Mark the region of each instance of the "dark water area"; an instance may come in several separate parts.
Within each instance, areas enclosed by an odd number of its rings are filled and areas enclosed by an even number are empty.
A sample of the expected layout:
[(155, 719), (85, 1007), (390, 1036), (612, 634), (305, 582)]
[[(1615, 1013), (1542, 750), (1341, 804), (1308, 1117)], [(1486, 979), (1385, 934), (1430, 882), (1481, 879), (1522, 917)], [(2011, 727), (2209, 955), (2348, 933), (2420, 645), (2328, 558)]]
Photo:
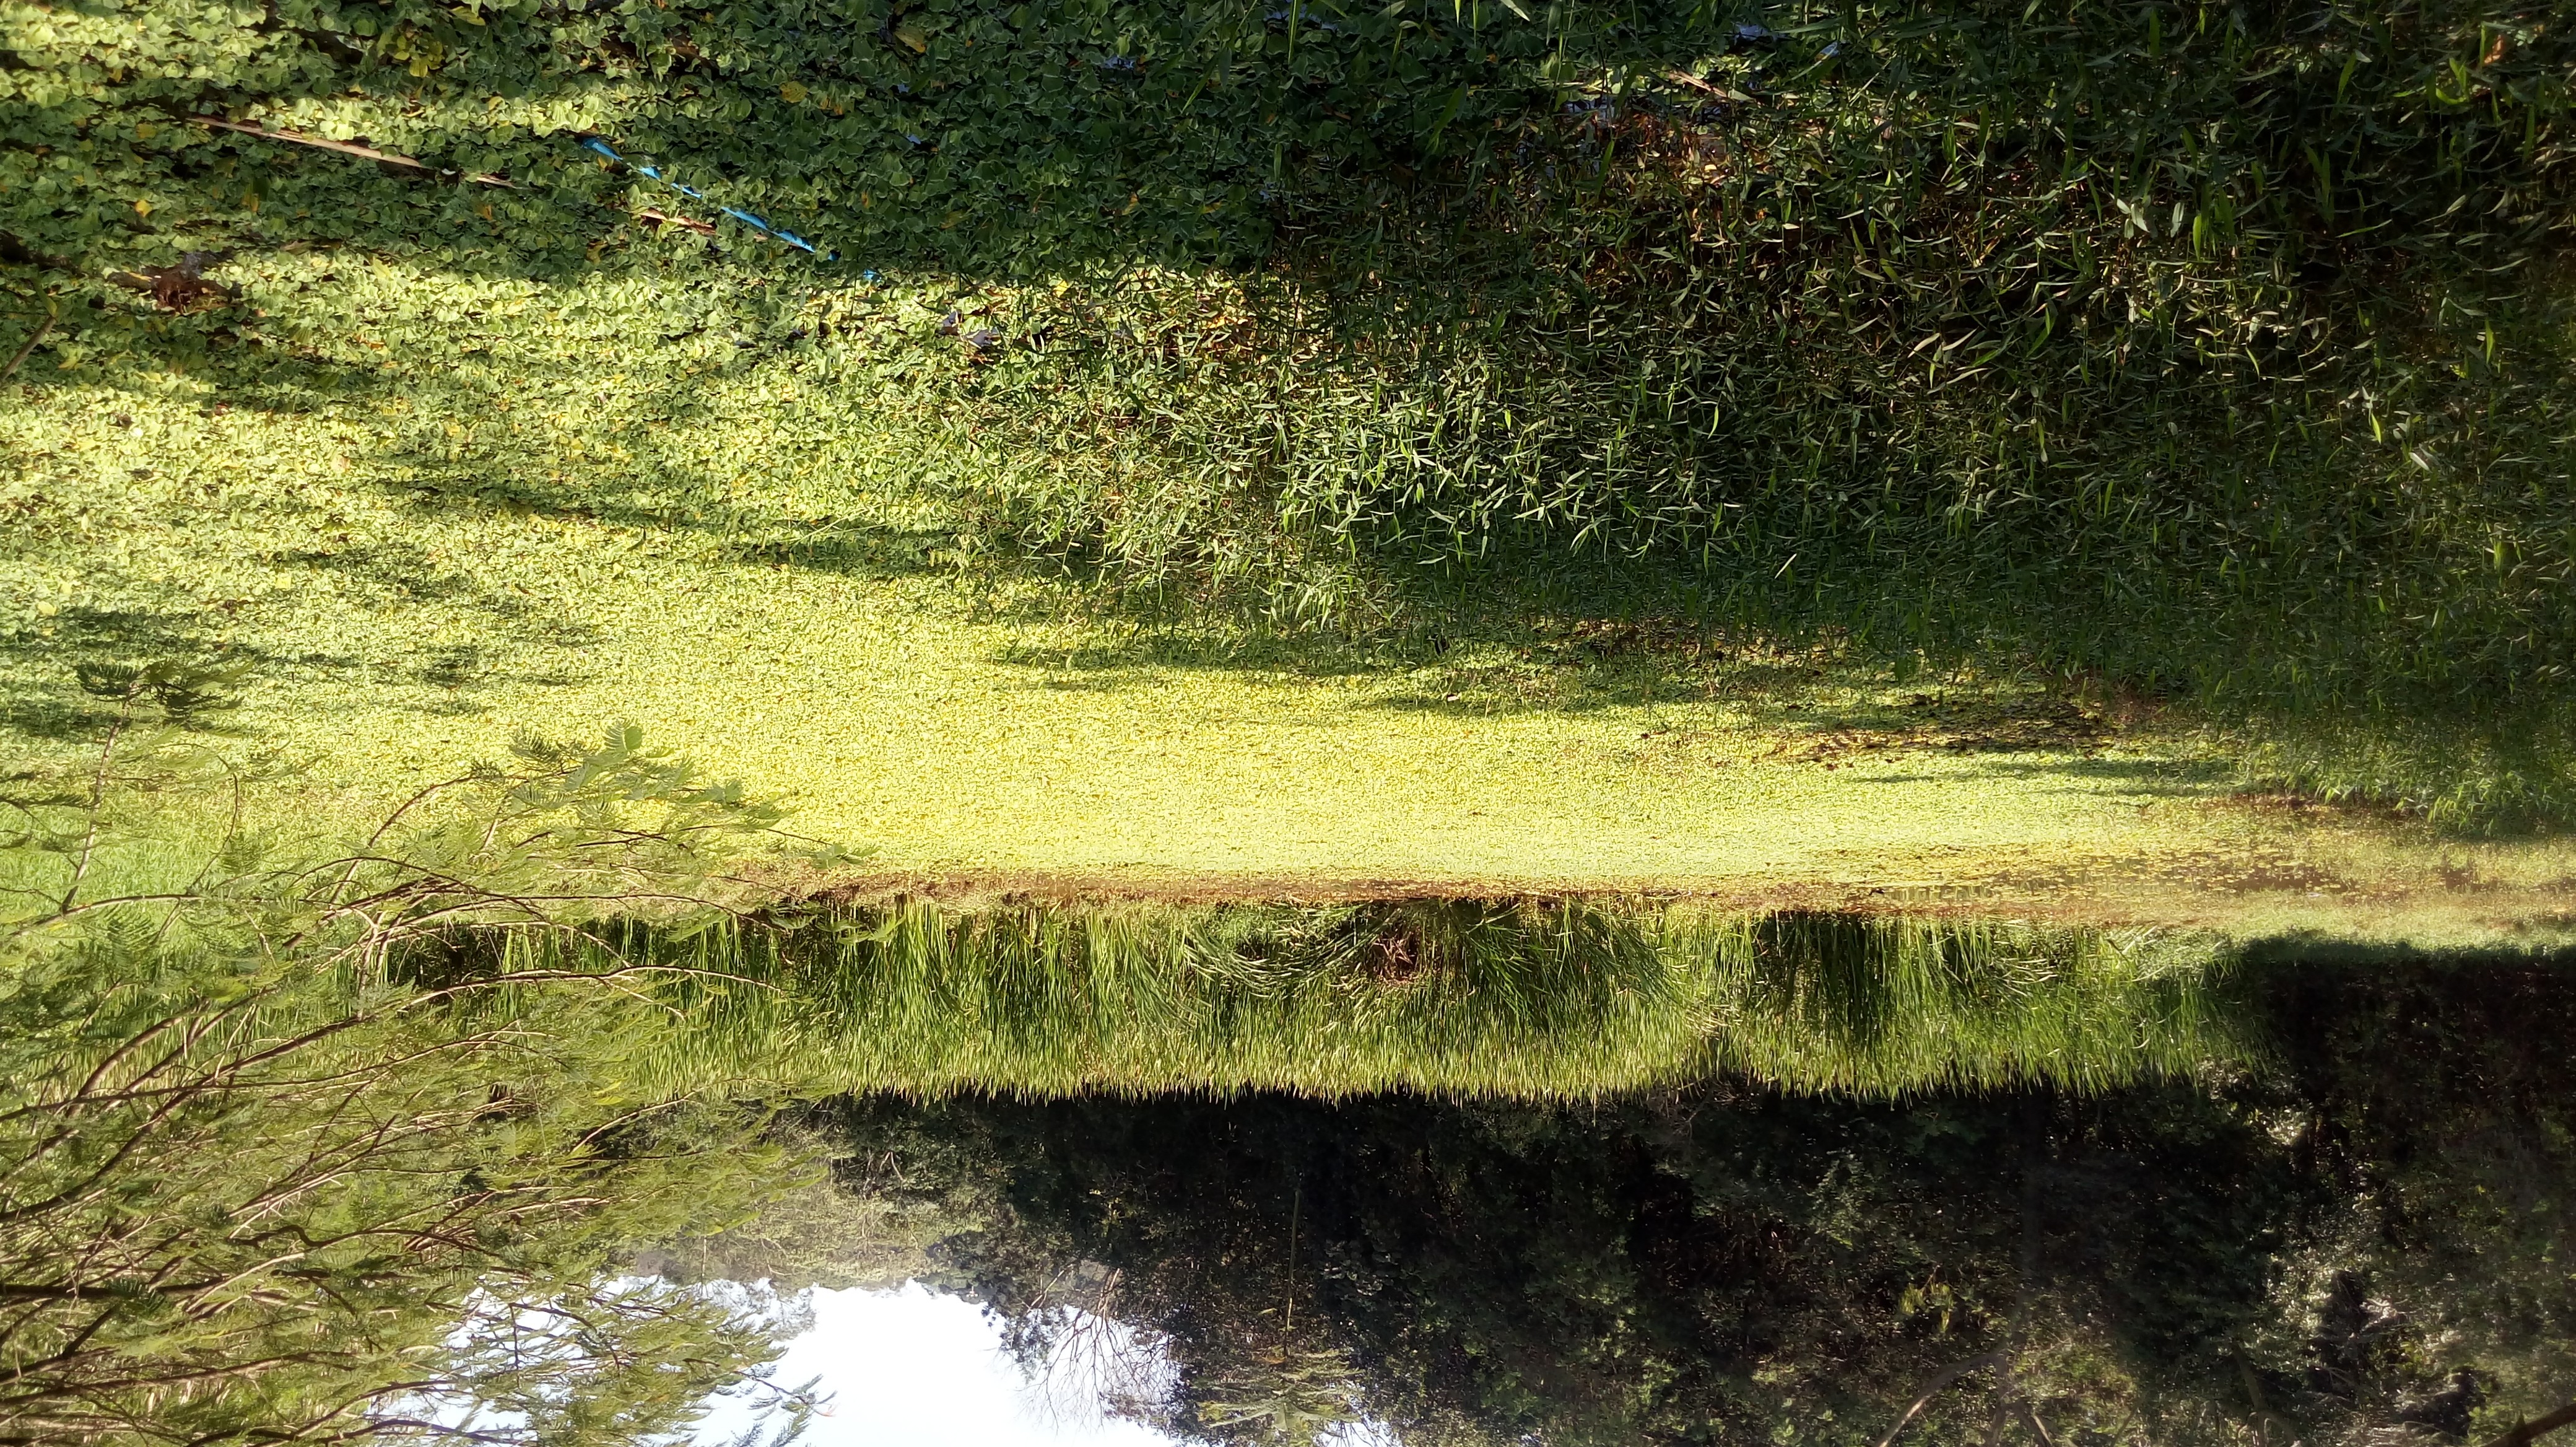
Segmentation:
[(1240, 1443), (1329, 1440), (1360, 1425), (1408, 1443), (2034, 1442), (2039, 1444), (2479, 1441), (2576, 1399), (2576, 972), (2528, 962), (2267, 967), (2246, 992), (2265, 1044), (2257, 1059), (2105, 1090), (1933, 1091), (1880, 1099), (1778, 1091), (1726, 1076), (1590, 1102), (1524, 1103), (1390, 1093), (1331, 1100), (1280, 1094), (833, 1100), (809, 1114), (836, 1154), (840, 1192), (945, 1221), (915, 1275), (984, 1303), (1032, 1369), (1093, 1345), (1102, 1320), (1162, 1364), (1109, 1408), (1177, 1438)]

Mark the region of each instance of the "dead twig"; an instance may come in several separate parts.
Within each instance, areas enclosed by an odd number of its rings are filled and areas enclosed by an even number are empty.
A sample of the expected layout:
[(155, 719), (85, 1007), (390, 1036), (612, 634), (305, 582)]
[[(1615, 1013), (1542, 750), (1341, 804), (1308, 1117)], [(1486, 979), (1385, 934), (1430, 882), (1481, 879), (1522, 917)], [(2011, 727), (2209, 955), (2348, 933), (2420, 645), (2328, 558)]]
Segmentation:
[[(442, 171), (418, 159), (351, 142), (340, 141), (293, 131), (267, 128), (208, 117), (191, 117), (196, 123), (261, 138), (297, 144), (441, 175), (456, 175), (454, 171)], [(715, 235), (714, 225), (697, 219), (652, 208), (635, 208), (630, 214), (651, 223), (671, 225), (703, 235)], [(510, 189), (520, 189), (514, 182), (492, 173), (479, 173), (464, 178), (472, 183)]]
[(2524, 1421), (2489, 1441), (2484, 1447), (2528, 1447), (2540, 1437), (2564, 1427), (2576, 1424), (2576, 1400), (2539, 1418)]
[(10, 359), (6, 367), (0, 367), (0, 382), (5, 382), (18, 368), (50, 329), (56, 319), (50, 308), (34, 329)]
[[(267, 139), (287, 142), (437, 174), (454, 175), (453, 171), (443, 171), (415, 158), (383, 151), (364, 145), (286, 130), (271, 129), (209, 117), (190, 117), (195, 123)], [(516, 184), (493, 173), (479, 173), (465, 178), (474, 183), (516, 190)]]
[(715, 235), (715, 229), (711, 224), (684, 216), (673, 215), (651, 208), (641, 208), (632, 213), (638, 218), (652, 223), (673, 225), (697, 233), (710, 236)]
[(1890, 1447), (1902, 1431), (1938, 1394), (1963, 1377), (1978, 1369), (1999, 1365), (2006, 1359), (2007, 1353), (1996, 1351), (1962, 1361), (1944, 1369), (1929, 1379), (1909, 1406), (1887, 1433), (1877, 1442), (1876, 1447)]

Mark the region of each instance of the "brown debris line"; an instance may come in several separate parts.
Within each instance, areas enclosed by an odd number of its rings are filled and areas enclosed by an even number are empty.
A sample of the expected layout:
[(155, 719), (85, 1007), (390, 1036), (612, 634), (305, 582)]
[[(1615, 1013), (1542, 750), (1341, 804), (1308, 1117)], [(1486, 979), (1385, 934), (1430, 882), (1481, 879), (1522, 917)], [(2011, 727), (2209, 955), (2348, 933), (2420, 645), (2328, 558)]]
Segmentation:
[[(210, 117), (189, 117), (193, 123), (266, 139), (286, 142), (437, 174), (450, 174), (415, 158), (383, 151), (360, 143), (341, 141), (280, 128), (267, 128)], [(473, 183), (515, 189), (515, 184), (493, 173), (478, 173), (465, 178)]]
[[(352, 142), (341, 141), (280, 128), (267, 128), (210, 117), (189, 117), (196, 124), (266, 139), (301, 145), (439, 175), (456, 175), (411, 157)], [(674, 226), (703, 235), (715, 235), (714, 225), (688, 216), (647, 207), (633, 209), (630, 214), (651, 224)], [(474, 184), (516, 190), (521, 188), (506, 178), (486, 171), (463, 178)]]
[(668, 224), (703, 235), (713, 236), (716, 232), (712, 224), (682, 215), (669, 214), (653, 208), (641, 208), (632, 213), (638, 218), (656, 225)]
[[(854, 905), (916, 902), (963, 910), (1004, 906), (1259, 905), (1286, 907), (1443, 901), (1585, 903), (1643, 908), (1686, 905), (1750, 913), (1821, 911), (2112, 928), (2145, 926), (2218, 929), (2284, 901), (2354, 918), (2418, 907), (2472, 906), (2477, 916), (2507, 926), (2576, 931), (2576, 877), (2533, 886), (2502, 884), (2453, 868), (2358, 878), (2303, 861), (2242, 854), (2197, 854), (2157, 860), (2098, 859), (2054, 870), (1961, 864), (1936, 877), (1906, 880), (1769, 879), (1720, 876), (1653, 882), (1517, 878), (1393, 877), (1310, 872), (1223, 873), (1152, 869), (1051, 870), (937, 866), (768, 881), (779, 895), (812, 904)], [(1403, 970), (1390, 948), (1387, 966)]]

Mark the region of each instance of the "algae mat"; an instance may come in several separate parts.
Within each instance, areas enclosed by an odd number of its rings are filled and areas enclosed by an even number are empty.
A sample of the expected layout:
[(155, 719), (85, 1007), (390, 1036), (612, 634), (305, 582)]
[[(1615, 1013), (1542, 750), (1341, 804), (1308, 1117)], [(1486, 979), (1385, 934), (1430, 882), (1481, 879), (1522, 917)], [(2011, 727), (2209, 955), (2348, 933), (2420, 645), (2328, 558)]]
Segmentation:
[[(626, 720), (713, 772), (793, 801), (804, 833), (878, 851), (863, 871), (818, 883), (856, 889), (1283, 897), (1593, 891), (1692, 894), (1744, 905), (1858, 905), (2472, 944), (2562, 937), (2576, 913), (2576, 851), (2561, 839), (2462, 843), (2371, 814), (2248, 803), (2226, 740), (2008, 668), (1939, 670), (1676, 632), (1577, 607), (1396, 641), (1152, 628), (1088, 609), (1095, 595), (955, 556), (969, 534), (931, 472), (981, 455), (936, 401), (843, 392), (734, 367), (725, 335), (635, 340), (636, 302), (498, 332), (527, 287), (369, 276), (312, 290), (286, 272), (240, 284), (279, 313), (321, 307), (305, 361), (20, 386), (0, 423), (0, 724), (12, 753), (69, 755), (94, 744), (109, 709), (77, 683), (82, 665), (170, 656), (247, 663), (239, 707), (205, 719), (193, 738), (237, 759), (274, 762), (258, 806), (298, 825), (375, 818), (393, 800), (526, 732), (582, 737)], [(461, 353), (434, 367), (430, 332), (388, 329), (383, 309), (487, 306), (476, 344), (522, 351), (507, 368)], [(608, 368), (668, 364), (641, 400)], [(381, 333), (403, 360), (372, 362)]]
[[(1731, 693), (1722, 669), (1690, 691), (1618, 668), (1540, 671), (1555, 698), (1513, 698), (1472, 655), (1429, 667), (1233, 667), (1102, 648), (1075, 629), (1059, 653), (1043, 628), (960, 620), (934, 586), (679, 565), (658, 570), (653, 586), (553, 599), (580, 624), (539, 668), (496, 669), (450, 686), (380, 670), (253, 682), (229, 730), (301, 761), (283, 786), (356, 813), (529, 733), (569, 738), (627, 719), (711, 772), (790, 799), (799, 832), (877, 851), (856, 884), (883, 889), (1273, 897), (1593, 891), (1684, 893), (1750, 905), (1881, 906), (2468, 943), (2542, 930), (2576, 912), (2564, 844), (2442, 841), (2372, 816), (2247, 803), (2230, 795), (2226, 772), (2171, 749), (2031, 746), (1910, 721), (1920, 690), (1826, 677), (1787, 689), (1761, 664)], [(1983, 728), (2007, 727), (2014, 710), (1988, 705)]]

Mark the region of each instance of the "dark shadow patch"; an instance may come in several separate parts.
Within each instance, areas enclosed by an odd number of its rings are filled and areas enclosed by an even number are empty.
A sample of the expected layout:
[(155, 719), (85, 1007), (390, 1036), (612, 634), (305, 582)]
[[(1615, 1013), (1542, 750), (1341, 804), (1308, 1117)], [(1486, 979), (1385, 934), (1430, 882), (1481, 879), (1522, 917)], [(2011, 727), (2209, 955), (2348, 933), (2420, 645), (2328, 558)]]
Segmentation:
[[(464, 607), (504, 625), (507, 638), (542, 646), (572, 648), (596, 646), (603, 636), (598, 629), (551, 602), (491, 587), (463, 570), (433, 563), (424, 550), (404, 543), (373, 542), (332, 549), (303, 549), (276, 556), (277, 565), (331, 574), (350, 581), (390, 602), (448, 604)], [(424, 668), (441, 666), (432, 661), (419, 665)]]
[(2097, 780), (2118, 784), (2123, 792), (2175, 799), (2206, 800), (2232, 776), (2232, 766), (2220, 761), (2085, 757), (2048, 761), (2005, 756), (1978, 759), (1975, 770), (1997, 778), (2077, 780)]
[[(169, 610), (107, 609), (75, 606), (41, 620), (38, 627), (0, 633), (0, 666), (24, 681), (0, 702), (0, 727), (30, 738), (54, 742), (94, 737), (123, 714), (119, 704), (88, 685), (106, 688), (111, 674), (162, 661), (263, 667), (269, 657), (254, 647), (213, 642), (199, 629), (199, 614)], [(188, 717), (172, 719), (194, 730), (222, 732), (213, 718), (190, 710)]]
[(103, 609), (75, 605), (43, 621), (52, 629), (51, 637), (20, 635), (0, 641), (0, 649), (21, 657), (46, 656), (61, 659), (126, 659), (190, 655), (210, 650), (198, 628), (203, 619), (195, 613), (166, 610)]
[[(705, 377), (666, 376), (630, 383), (615, 405), (636, 423), (613, 434), (634, 460), (591, 471), (599, 487), (540, 481), (579, 469), (519, 428), (496, 422), (475, 428), (470, 443), (454, 449), (413, 429), (384, 438), (370, 451), (359, 484), (436, 513), (472, 520), (493, 513), (590, 523), (672, 538), (695, 558), (721, 565), (782, 567), (854, 578), (897, 579), (941, 570), (932, 555), (956, 541), (951, 529), (883, 524), (861, 518), (788, 512), (727, 502), (727, 479), (672, 457), (659, 443), (703, 414)], [(368, 373), (355, 376), (331, 400), (344, 406), (402, 397), (421, 417), (507, 418), (498, 390), (442, 380)], [(377, 546), (315, 557), (321, 565), (370, 571), (432, 597), (441, 579)]]
[(116, 722), (119, 711), (67, 689), (61, 693), (25, 694), (0, 701), (0, 729), (44, 742), (65, 742), (96, 737)]

